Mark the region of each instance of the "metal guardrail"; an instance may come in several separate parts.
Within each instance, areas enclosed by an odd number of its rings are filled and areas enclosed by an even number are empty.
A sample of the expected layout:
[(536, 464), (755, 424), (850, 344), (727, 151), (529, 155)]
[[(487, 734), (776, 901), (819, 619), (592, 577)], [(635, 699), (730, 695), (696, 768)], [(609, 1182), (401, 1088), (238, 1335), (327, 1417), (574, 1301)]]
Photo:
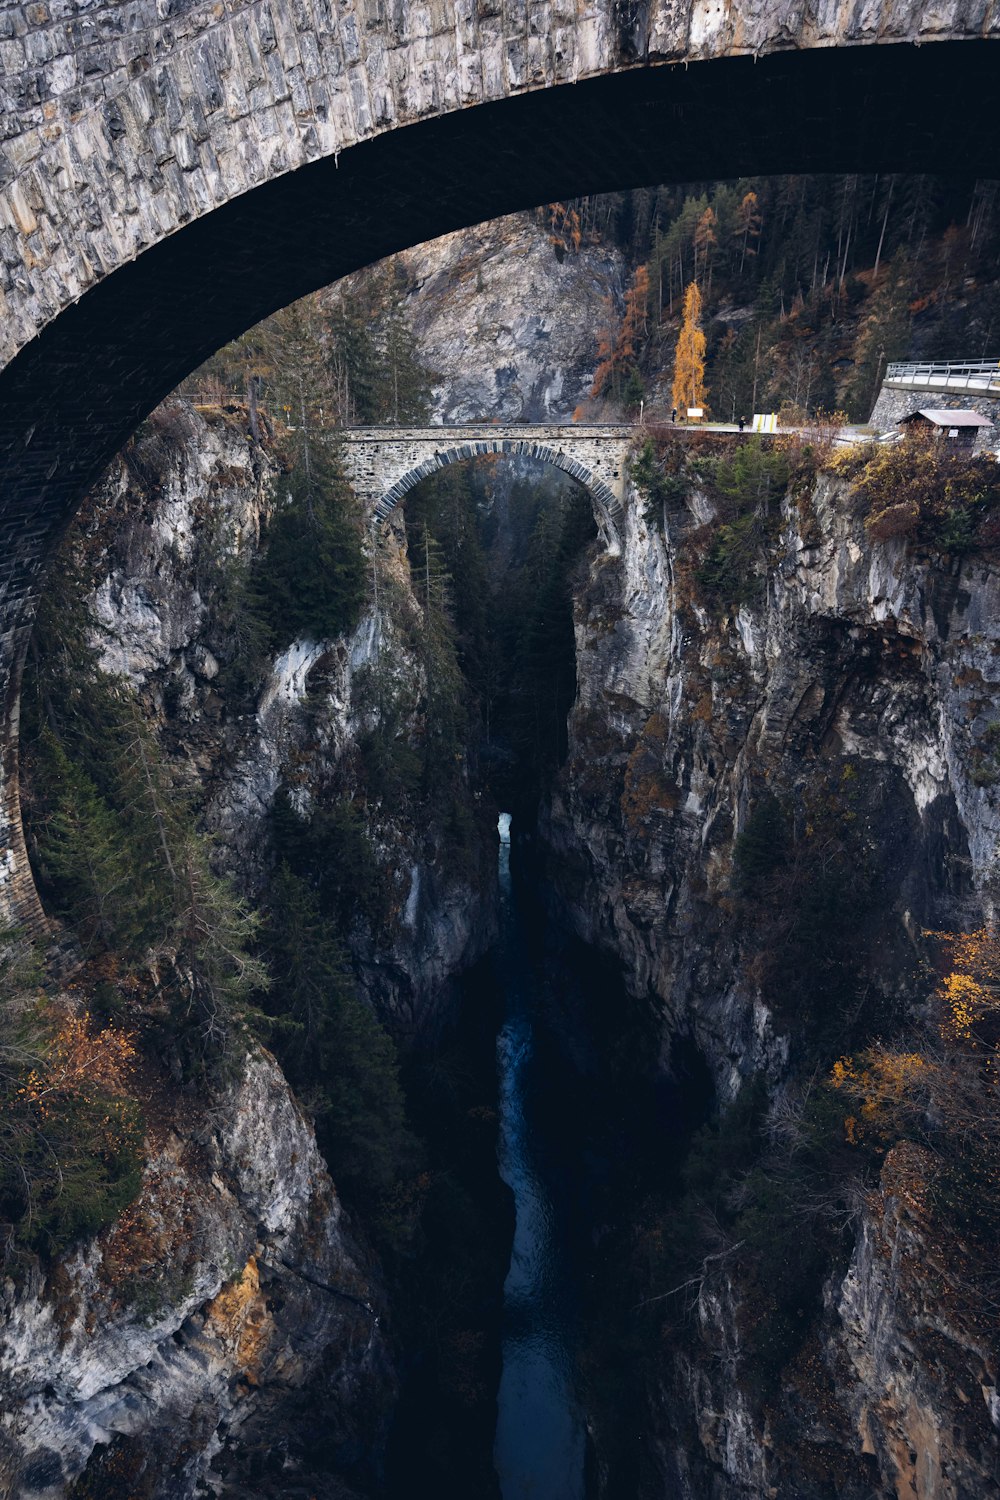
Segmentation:
[(960, 362), (890, 363), (886, 368), (885, 381), (915, 387), (994, 392), (1000, 393), (1000, 358)]

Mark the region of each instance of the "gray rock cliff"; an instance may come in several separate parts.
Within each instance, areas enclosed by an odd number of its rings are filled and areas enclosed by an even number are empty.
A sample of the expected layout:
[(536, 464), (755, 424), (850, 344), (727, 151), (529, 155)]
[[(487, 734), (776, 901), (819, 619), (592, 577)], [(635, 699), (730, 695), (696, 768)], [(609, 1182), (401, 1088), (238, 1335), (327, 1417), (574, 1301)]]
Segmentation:
[[(542, 831), (560, 911), (584, 939), (615, 955), (635, 996), (651, 996), (659, 1014), (665, 1068), (676, 1037), (694, 1038), (724, 1103), (762, 1074), (778, 1109), (793, 1071), (794, 1027), (768, 1004), (741, 956), (747, 942), (733, 921), (733, 849), (757, 799), (770, 788), (798, 801), (824, 796), (846, 773), (873, 788), (859, 815), (888, 872), (882, 943), (871, 959), (871, 990), (896, 994), (913, 962), (912, 940), (922, 925), (973, 924), (995, 904), (1000, 804), (995, 778), (983, 774), (983, 745), (998, 685), (997, 570), (986, 559), (944, 560), (869, 538), (842, 479), (823, 473), (804, 502), (788, 503), (763, 602), (709, 613), (693, 583), (691, 552), (715, 511), (695, 478), (682, 502), (655, 515), (633, 494), (623, 556), (596, 559), (576, 601), (578, 696), (570, 721), (570, 754), (545, 811)], [(929, 1174), (916, 1146), (891, 1152), (878, 1183), (854, 1207), (854, 1248), (848, 1269), (828, 1283), (813, 1361), (783, 1372), (781, 1423), (748, 1404), (740, 1374), (741, 1291), (721, 1265), (704, 1277), (696, 1294), (695, 1331), (663, 1355), (661, 1389), (651, 1397), (645, 1494), (735, 1497), (805, 1495), (967, 1497), (992, 1492), (997, 1459), (996, 1359), (966, 1311), (956, 1312), (955, 1264), (946, 1271), (922, 1202)]]
[(335, 1440), (375, 1443), (392, 1393), (392, 1371), (379, 1320), (384, 1311), (378, 1284), (355, 1245), (309, 1125), (270, 1055), (257, 1050), (247, 1057), (242, 1076), (206, 1113), (196, 1100), (177, 1095), (163, 1079), (148, 1079), (149, 1147), (140, 1195), (110, 1229), (17, 1289), (7, 1281), (0, 1309), (0, 1386), (3, 1408), (0, 1494), (21, 1499), (58, 1500), (90, 1461), (91, 1494), (130, 1474), (139, 1494), (220, 1492), (226, 1473), (237, 1478), (247, 1458), (240, 1438), (252, 1432), (252, 1446), (284, 1446), (291, 1474), (302, 1466), (301, 1438), (288, 1419), (308, 1391)]

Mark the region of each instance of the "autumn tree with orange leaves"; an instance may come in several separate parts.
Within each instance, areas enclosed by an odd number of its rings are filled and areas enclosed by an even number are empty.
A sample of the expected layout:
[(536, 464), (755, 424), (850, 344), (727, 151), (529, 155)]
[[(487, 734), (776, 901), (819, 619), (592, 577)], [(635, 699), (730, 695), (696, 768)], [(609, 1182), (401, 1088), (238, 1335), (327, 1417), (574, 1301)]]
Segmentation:
[(850, 1144), (885, 1149), (901, 1139), (913, 1139), (931, 1147), (939, 1163), (934, 1188), (937, 1203), (960, 1233), (990, 1240), (1000, 1228), (1000, 933), (986, 926), (969, 934), (928, 933), (942, 951), (946, 963), (932, 998), (928, 1025), (917, 1050), (878, 1042), (856, 1058), (842, 1058), (835, 1064), (829, 1084), (846, 1101), (845, 1134)]
[(631, 287), (626, 295), (622, 320), (616, 329), (610, 299), (606, 299), (608, 322), (599, 337), (597, 356), (598, 362), (591, 389), (591, 397), (609, 395), (618, 402), (626, 396), (630, 378), (638, 376), (636, 360), (648, 327), (649, 273), (647, 265), (640, 265), (635, 271)]
[(561, 262), (567, 253), (575, 254), (579, 252), (583, 239), (580, 217), (576, 209), (560, 203), (549, 205), (549, 241), (555, 249), (557, 259)]
[[(137, 1193), (141, 1174), (142, 1121), (130, 1084), (137, 1051), (131, 1036), (115, 1026), (98, 1024), (87, 1013), (56, 1005), (37, 1023), (31, 1053), (0, 1072), (0, 1257), (6, 1262), (28, 1253), (56, 1253), (107, 1224)], [(0, 964), (0, 991), (8, 980)]]
[(696, 281), (692, 281), (688, 286), (685, 294), (682, 325), (677, 344), (671, 398), (672, 404), (682, 412), (689, 408), (705, 408), (708, 391), (704, 381), (705, 371), (706, 340), (700, 324), (702, 305), (701, 295)]

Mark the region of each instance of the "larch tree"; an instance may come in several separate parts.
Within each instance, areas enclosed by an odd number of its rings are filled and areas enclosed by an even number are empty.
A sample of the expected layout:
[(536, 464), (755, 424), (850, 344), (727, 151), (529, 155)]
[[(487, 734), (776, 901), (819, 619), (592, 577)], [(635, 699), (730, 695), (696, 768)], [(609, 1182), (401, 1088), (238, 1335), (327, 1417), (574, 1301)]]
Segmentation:
[(704, 383), (706, 340), (700, 325), (702, 301), (697, 283), (692, 280), (685, 292), (683, 319), (676, 350), (671, 399), (673, 406), (682, 409), (705, 407), (708, 390)]
[(746, 256), (755, 256), (757, 252), (756, 244), (761, 234), (762, 216), (759, 210), (757, 194), (751, 190), (744, 195), (737, 213), (735, 232), (741, 242), (741, 248), (739, 272), (742, 277)]
[(710, 294), (711, 285), (712, 255), (717, 243), (717, 218), (712, 206), (707, 206), (699, 218), (695, 229), (693, 241), (695, 280), (707, 281)]
[[(625, 296), (623, 318), (616, 333), (611, 318), (599, 338), (597, 356), (598, 362), (590, 393), (593, 398), (609, 393), (615, 401), (622, 401), (631, 376), (639, 381), (639, 390), (641, 395), (641, 381), (635, 364), (648, 331), (649, 267), (642, 263), (635, 271), (632, 284)], [(611, 314), (611, 300), (606, 298), (606, 306)]]

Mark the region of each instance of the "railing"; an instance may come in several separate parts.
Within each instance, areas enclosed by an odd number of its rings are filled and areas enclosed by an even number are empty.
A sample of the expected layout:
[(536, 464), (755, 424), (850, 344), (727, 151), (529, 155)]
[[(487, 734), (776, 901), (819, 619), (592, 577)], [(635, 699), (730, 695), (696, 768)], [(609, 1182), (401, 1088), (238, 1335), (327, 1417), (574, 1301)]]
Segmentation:
[(897, 383), (912, 387), (939, 388), (946, 390), (957, 389), (1000, 393), (1000, 359), (994, 358), (976, 361), (956, 362), (890, 363), (886, 368), (885, 381), (890, 384)]

